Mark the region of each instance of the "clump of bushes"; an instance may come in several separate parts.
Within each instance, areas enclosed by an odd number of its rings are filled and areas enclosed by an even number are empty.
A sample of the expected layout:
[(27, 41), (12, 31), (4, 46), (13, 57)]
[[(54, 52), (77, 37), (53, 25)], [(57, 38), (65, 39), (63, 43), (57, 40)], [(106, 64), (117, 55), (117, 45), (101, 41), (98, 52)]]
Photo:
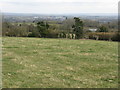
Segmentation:
[(100, 40), (108, 40), (111, 41), (109, 40), (115, 41), (119, 41), (119, 38), (120, 34), (117, 32), (112, 33), (114, 32), (89, 32), (91, 33), (87, 33), (87, 35), (89, 39)]
[(59, 31), (57, 30), (50, 30), (49, 28), (47, 35), (46, 34), (47, 38), (58, 38)]
[(120, 39), (120, 33), (118, 32), (116, 33), (115, 33), (111, 39), (114, 41), (120, 41), (119, 37)]

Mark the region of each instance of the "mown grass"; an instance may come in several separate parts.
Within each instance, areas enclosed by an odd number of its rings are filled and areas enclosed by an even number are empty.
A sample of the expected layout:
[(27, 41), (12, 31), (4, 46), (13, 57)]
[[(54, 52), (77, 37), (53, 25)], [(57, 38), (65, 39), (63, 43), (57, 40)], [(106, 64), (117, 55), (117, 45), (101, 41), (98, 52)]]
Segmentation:
[(30, 38), (22, 38), (8, 37), (4, 37), (3, 40), (3, 87), (6, 88), (113, 88), (117, 87), (118, 77), (118, 50), (117, 42), (100, 41), (88, 40), (80, 40), (58, 39), (52, 39)]

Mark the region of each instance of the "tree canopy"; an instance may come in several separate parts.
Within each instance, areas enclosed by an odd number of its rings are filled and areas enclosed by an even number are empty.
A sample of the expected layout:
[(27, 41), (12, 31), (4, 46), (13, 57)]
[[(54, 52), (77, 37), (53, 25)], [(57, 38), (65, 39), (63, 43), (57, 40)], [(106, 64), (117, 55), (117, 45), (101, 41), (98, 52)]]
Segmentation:
[(76, 39), (79, 39), (83, 37), (83, 21), (80, 19), (76, 17), (74, 17), (75, 23), (75, 25), (73, 25), (74, 30), (73, 31), (76, 35)]

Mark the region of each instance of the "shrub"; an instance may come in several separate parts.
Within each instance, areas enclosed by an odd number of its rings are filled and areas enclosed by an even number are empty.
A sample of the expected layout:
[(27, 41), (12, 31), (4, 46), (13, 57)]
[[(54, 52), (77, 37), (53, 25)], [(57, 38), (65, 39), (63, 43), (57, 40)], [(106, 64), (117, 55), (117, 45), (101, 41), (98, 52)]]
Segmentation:
[(120, 34), (116, 32), (116, 33), (111, 32), (113, 33), (103, 32), (96, 32), (94, 33), (90, 32), (92, 33), (87, 33), (87, 35), (89, 39), (100, 40), (106, 40), (119, 41), (119, 38), (118, 38), (120, 35)]
[(58, 36), (59, 32), (56, 30), (48, 30), (47, 35), (46, 33), (47, 38), (58, 38)]
[(119, 36), (120, 38), (120, 33), (115, 33), (111, 39), (114, 41), (120, 41)]

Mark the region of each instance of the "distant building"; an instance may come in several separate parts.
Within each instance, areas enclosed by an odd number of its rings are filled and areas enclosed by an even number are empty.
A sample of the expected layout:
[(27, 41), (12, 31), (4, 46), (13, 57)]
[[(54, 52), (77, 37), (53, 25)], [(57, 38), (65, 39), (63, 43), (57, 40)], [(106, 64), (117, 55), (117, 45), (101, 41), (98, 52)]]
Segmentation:
[(89, 29), (89, 31), (96, 32), (98, 30), (96, 29)]
[(34, 17), (34, 19), (37, 19), (39, 17)]

